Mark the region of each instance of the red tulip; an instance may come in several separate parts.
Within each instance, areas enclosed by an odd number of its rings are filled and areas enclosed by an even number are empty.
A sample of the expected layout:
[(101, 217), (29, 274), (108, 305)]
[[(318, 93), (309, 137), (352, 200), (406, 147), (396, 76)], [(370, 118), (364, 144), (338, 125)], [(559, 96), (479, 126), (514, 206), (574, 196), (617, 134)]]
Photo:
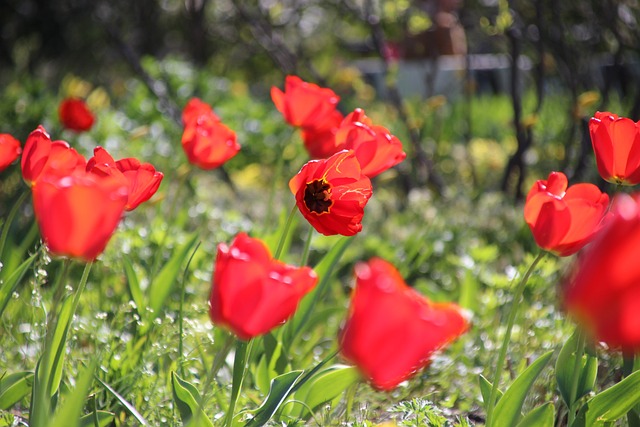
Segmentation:
[(365, 377), (379, 390), (391, 390), (423, 368), (427, 366), (433, 353), (447, 345), (466, 331), (469, 325), (461, 309), (453, 303), (433, 303), (408, 286), (393, 265), (381, 259), (374, 258), (367, 263), (358, 263), (355, 268), (357, 281), (352, 297), (346, 322), (339, 336), (342, 355), (348, 360), (356, 364)]
[(84, 101), (78, 98), (66, 98), (61, 103), (59, 107), (59, 115), (60, 121), (65, 128), (73, 131), (80, 132), (87, 131), (93, 126), (95, 119), (93, 114)]
[(295, 267), (274, 259), (263, 242), (240, 232), (229, 247), (223, 243), (219, 244), (215, 265), (210, 301), (210, 317), (214, 323), (228, 328), (240, 338), (246, 340), (266, 333), (283, 323), (293, 315), (301, 298), (314, 287), (317, 281), (317, 276), (310, 267)]
[(182, 137), (182, 146), (188, 158), (189, 162), (203, 169), (208, 170), (216, 168), (222, 165), (237, 154), (241, 147), (237, 142), (235, 132), (220, 122), (217, 116), (212, 112), (191, 117), (191, 113), (187, 113), (187, 120)]
[(276, 87), (271, 87), (271, 97), (276, 107), (282, 114), (287, 122), (293, 126), (305, 128), (316, 128), (320, 126), (328, 115), (333, 114), (340, 99), (331, 89), (326, 88), (322, 88), (315, 84), (306, 82), (296, 76), (288, 75), (285, 80), (285, 92)]
[(593, 148), (595, 153), (598, 170), (603, 179), (616, 184), (633, 185), (640, 183), (640, 122), (634, 122), (630, 119), (621, 117), (608, 112), (596, 112), (589, 122), (589, 127)]
[(127, 187), (119, 179), (111, 177), (102, 177), (77, 170), (69, 174), (61, 174), (54, 170), (44, 175), (33, 188), (33, 201), (35, 214), (43, 241), (52, 254), (91, 261), (103, 252), (121, 217), (127, 200)]
[(320, 159), (327, 158), (343, 149), (336, 144), (336, 133), (343, 119), (343, 115), (338, 110), (334, 110), (331, 114), (326, 115), (323, 122), (316, 127), (312, 128), (302, 128), (302, 136), (305, 147), (311, 158)]
[(576, 184), (567, 189), (567, 177), (562, 172), (551, 172), (546, 180), (540, 180), (535, 183), (528, 194), (524, 210), (525, 219), (533, 234), (536, 242), (541, 248), (561, 256), (571, 255), (579, 250), (590, 241), (603, 225), (609, 200), (608, 195), (601, 192), (595, 185), (586, 183)]
[(4, 133), (6, 134), (0, 134), (0, 173), (4, 170), (19, 156), (22, 151), (20, 142), (15, 138), (12, 135)]
[(52, 141), (44, 128), (41, 125), (29, 135), (25, 144), (21, 161), (23, 179), (32, 187), (44, 173), (53, 170), (57, 170), (62, 174), (67, 173), (71, 174), (74, 170), (84, 170), (86, 165), (86, 160), (64, 141)]
[(142, 163), (138, 160), (134, 158), (127, 158), (116, 161), (111, 156), (103, 147), (96, 147), (94, 150), (94, 156), (87, 163), (87, 172), (91, 172), (103, 176), (113, 176), (124, 181), (128, 188), (128, 199), (124, 209), (128, 211), (133, 210), (142, 203), (150, 199), (158, 189), (163, 178), (163, 174), (156, 171), (152, 164), (146, 163)]
[(182, 120), (184, 127), (191, 123), (195, 121), (199, 116), (206, 115), (211, 115), (215, 119), (219, 121), (218, 117), (213, 111), (212, 107), (198, 98), (193, 98), (188, 101), (183, 110), (182, 115)]
[(333, 155), (327, 159), (310, 161), (304, 165), (297, 175), (290, 180), (289, 187), (291, 191), (295, 196), (297, 205), (302, 214), (317, 231), (325, 235), (334, 235), (339, 234), (347, 236), (353, 235), (361, 231), (362, 227), (361, 221), (364, 214), (364, 208), (372, 194), (371, 182), (368, 177), (361, 172), (360, 166), (353, 151), (344, 150)]
[(594, 241), (581, 255), (578, 259), (575, 272), (565, 288), (565, 305), (570, 314), (586, 328), (597, 341), (603, 342), (612, 347), (635, 352), (640, 351), (640, 265), (638, 261), (640, 252), (640, 193), (631, 196), (622, 194), (613, 199), (612, 216)]
[(390, 134), (388, 130), (381, 126), (373, 125), (372, 121), (367, 117), (362, 109), (358, 108), (345, 118), (336, 133), (336, 145), (344, 149), (350, 149), (354, 151), (364, 174), (371, 178), (394, 166), (404, 160), (406, 155), (398, 138)]

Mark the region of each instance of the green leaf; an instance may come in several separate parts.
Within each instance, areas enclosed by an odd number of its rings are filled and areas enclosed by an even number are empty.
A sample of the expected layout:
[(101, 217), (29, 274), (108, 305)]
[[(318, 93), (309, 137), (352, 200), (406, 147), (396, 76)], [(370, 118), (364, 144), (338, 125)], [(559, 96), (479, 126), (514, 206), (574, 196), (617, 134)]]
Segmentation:
[(189, 238), (187, 242), (176, 250), (168, 261), (151, 283), (148, 290), (149, 302), (149, 307), (153, 312), (156, 316), (163, 307), (166, 300), (168, 298), (177, 282), (177, 278), (181, 270), (181, 266), (185, 261), (189, 255), (199, 236), (195, 234)]
[(171, 372), (171, 377), (172, 389), (174, 400), (179, 411), (184, 425), (188, 424), (192, 427), (213, 427), (213, 424), (203, 411), (200, 405), (201, 397), (195, 386), (179, 377), (175, 372)]
[(636, 371), (615, 385), (599, 393), (588, 401), (588, 409), (586, 412), (586, 425), (591, 426), (601, 425), (607, 422), (613, 422), (622, 417), (637, 404), (640, 403), (640, 371)]
[(294, 393), (294, 400), (305, 403), (307, 405), (298, 405), (296, 410), (292, 412), (292, 415), (300, 417), (307, 418), (313, 414), (308, 411), (314, 411), (322, 405), (333, 400), (341, 395), (345, 390), (359, 379), (360, 375), (355, 367), (342, 365), (334, 365), (317, 374), (312, 377)]
[(85, 368), (81, 374), (76, 384), (76, 388), (65, 396), (63, 404), (54, 416), (53, 420), (47, 424), (50, 427), (76, 427), (80, 425), (80, 419), (85, 400), (92, 382), (97, 363), (94, 360), (90, 365)]
[(123, 405), (127, 412), (133, 416), (137, 420), (139, 424), (143, 426), (147, 426), (148, 424), (144, 417), (137, 411), (137, 409), (122, 396), (113, 389), (113, 388), (96, 376), (95, 379), (113, 396)]
[(46, 385), (49, 395), (52, 396), (58, 391), (62, 377), (67, 335), (70, 327), (74, 312), (73, 298), (69, 295), (63, 302), (56, 322), (54, 336), (48, 353), (50, 357), (48, 364), (43, 367), (48, 370), (44, 374), (48, 381)]
[(495, 408), (495, 413), (494, 422), (492, 427), (510, 427), (516, 425), (521, 417), (521, 408), (528, 393), (535, 380), (542, 371), (552, 356), (553, 352), (548, 352), (540, 357), (515, 379), (511, 386), (507, 389)]
[(551, 403), (547, 403), (532, 410), (518, 423), (517, 427), (554, 427), (555, 419), (555, 412), (554, 407)]
[[(485, 404), (489, 401), (492, 387), (492, 383), (488, 380), (482, 375), (480, 373), (479, 377), (479, 381), (480, 389), (483, 400)], [(498, 389), (497, 391), (496, 402), (497, 403), (503, 395), (502, 391)]]
[(33, 384), (33, 372), (27, 371), (18, 372), (3, 376), (0, 380), (0, 409), (4, 410), (8, 409), (18, 402), (30, 392)]
[(132, 264), (128, 257), (124, 256), (122, 259), (125, 273), (129, 287), (128, 288), (132, 298), (136, 306), (137, 313), (142, 317), (147, 315), (147, 304), (145, 296), (140, 286), (140, 282)]
[(81, 427), (96, 427), (95, 418), (97, 418), (97, 423), (98, 427), (105, 427), (110, 426), (115, 417), (115, 414), (107, 411), (98, 410), (95, 414), (93, 412), (87, 415), (81, 417), (79, 425)]
[(281, 375), (275, 378), (271, 381), (270, 392), (260, 407), (256, 411), (253, 418), (246, 424), (246, 427), (252, 427), (261, 426), (268, 422), (275, 413), (290, 394), (297, 381), (300, 379), (304, 372), (300, 370), (295, 370)]
[(571, 336), (563, 346), (558, 356), (555, 368), (556, 380), (563, 399), (569, 408), (574, 402), (590, 392), (593, 388), (595, 383), (597, 373), (598, 363), (597, 357), (584, 352), (581, 363), (579, 363), (579, 378), (576, 396), (571, 399), (571, 393), (574, 376), (574, 371), (576, 363), (576, 353), (579, 337), (579, 332), (577, 328)]
[(1, 316), (17, 287), (24, 275), (35, 259), (38, 254), (37, 252), (32, 255), (15, 269), (7, 279), (7, 280), (0, 284), (0, 316)]

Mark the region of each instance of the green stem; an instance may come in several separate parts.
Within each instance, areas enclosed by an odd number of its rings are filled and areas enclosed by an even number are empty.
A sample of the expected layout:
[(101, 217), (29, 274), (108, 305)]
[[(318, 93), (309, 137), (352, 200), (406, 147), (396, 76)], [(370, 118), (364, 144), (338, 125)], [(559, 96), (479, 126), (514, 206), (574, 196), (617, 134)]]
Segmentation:
[(0, 238), (0, 261), (2, 258), (8, 234), (14, 219), (23, 203), (26, 198), (30, 193), (29, 191), (24, 191), (15, 203), (12, 208), (4, 224)]
[(276, 153), (278, 153), (276, 161), (275, 173), (272, 179), (267, 203), (265, 220), (264, 225), (265, 232), (269, 233), (273, 218), (273, 202), (284, 167), (284, 157), (282, 153), (285, 144), (278, 144), (276, 147)]
[(540, 252), (522, 277), (516, 288), (508, 315), (507, 326), (500, 351), (498, 357), (495, 370), (490, 397), (487, 406), (487, 410), (486, 427), (492, 427), (491, 422), (501, 375), (505, 362), (507, 350), (510, 342), (511, 334), (515, 321), (520, 303), (527, 281), (537, 265), (545, 256), (546, 252)]
[(306, 266), (308, 260), (310, 249), (310, 245), (313, 235), (314, 228), (311, 226), (309, 226), (309, 230), (305, 243), (302, 256), (301, 259), (300, 266)]
[(250, 354), (254, 339), (247, 341), (238, 339), (236, 343), (236, 348), (234, 360), (232, 389), (229, 406), (225, 418), (224, 427), (231, 427), (234, 416), (235, 408), (246, 372), (248, 357)]
[(579, 382), (582, 372), (581, 366), (584, 352), (585, 340), (581, 330), (577, 329), (577, 338), (575, 351), (574, 355), (575, 355), (573, 370), (572, 375), (572, 380), (569, 398), (570, 398), (570, 405), (568, 417), (568, 426), (572, 426), (575, 420), (576, 413), (578, 408), (576, 407)]
[(202, 242), (199, 241), (190, 256), (185, 267), (182, 279), (181, 286), (180, 302), (179, 311), (179, 341), (178, 345), (179, 357), (179, 365), (180, 375), (185, 379), (184, 362), (184, 349), (183, 338), (184, 334), (183, 319), (183, 311), (185, 295), (185, 284), (187, 279), (187, 275), (192, 261), (194, 256)]
[(280, 237), (276, 251), (274, 255), (274, 259), (279, 259), (282, 253), (283, 248), (291, 226), (297, 207), (298, 206), (294, 205), (290, 212), (290, 213), (286, 221), (285, 227)]

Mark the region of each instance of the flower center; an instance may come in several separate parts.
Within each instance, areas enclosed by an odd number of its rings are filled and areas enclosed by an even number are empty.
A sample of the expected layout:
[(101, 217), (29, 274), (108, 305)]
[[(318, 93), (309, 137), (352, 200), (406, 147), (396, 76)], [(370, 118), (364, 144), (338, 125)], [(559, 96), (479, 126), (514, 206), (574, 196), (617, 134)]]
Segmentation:
[(318, 214), (322, 214), (328, 212), (333, 203), (330, 197), (331, 187), (329, 183), (324, 179), (316, 180), (306, 184), (306, 188), (304, 194), (304, 201), (306, 206), (309, 210)]

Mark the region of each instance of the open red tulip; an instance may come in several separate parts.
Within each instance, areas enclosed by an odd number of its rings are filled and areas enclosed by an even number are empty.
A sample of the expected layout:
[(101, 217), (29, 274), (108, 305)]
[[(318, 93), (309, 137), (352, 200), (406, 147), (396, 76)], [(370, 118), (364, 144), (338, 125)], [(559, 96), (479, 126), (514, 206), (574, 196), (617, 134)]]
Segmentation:
[(111, 155), (102, 147), (96, 147), (94, 150), (94, 155), (87, 163), (86, 171), (103, 176), (113, 176), (124, 181), (128, 188), (128, 199), (124, 209), (128, 211), (133, 210), (142, 203), (150, 199), (158, 189), (163, 178), (163, 174), (155, 170), (154, 166), (148, 163), (142, 163), (138, 160), (134, 158), (127, 158), (115, 161)]
[(336, 131), (336, 145), (343, 149), (353, 150), (360, 164), (364, 174), (371, 178), (398, 164), (406, 158), (406, 154), (399, 139), (391, 134), (386, 128), (376, 125), (367, 117), (362, 109), (357, 108), (345, 118)]
[(361, 231), (364, 208), (372, 194), (372, 186), (369, 178), (361, 172), (360, 166), (353, 151), (343, 150), (326, 159), (309, 161), (301, 169), (289, 182), (289, 188), (295, 197), (297, 206), (302, 214), (317, 231), (325, 235), (339, 235), (350, 236)]
[(566, 309), (592, 336), (594, 340), (605, 343), (612, 348), (620, 348), (626, 352), (638, 353), (640, 349), (640, 264), (638, 260), (640, 244), (640, 194), (636, 193), (632, 196), (621, 194), (614, 199), (612, 210), (612, 216), (592, 244), (578, 258), (575, 270), (564, 288), (564, 297)]
[(375, 258), (366, 263), (358, 263), (355, 268), (357, 281), (351, 300), (347, 319), (339, 337), (341, 352), (346, 359), (354, 363), (375, 388), (382, 390), (391, 390), (429, 364), (431, 356), (457, 338), (467, 330), (469, 325), (461, 309), (453, 303), (433, 303), (408, 286), (393, 265), (381, 259)]
[(590, 241), (603, 225), (605, 221), (605, 215), (609, 201), (608, 195), (600, 191), (595, 185), (587, 183), (576, 184), (567, 188), (568, 184), (566, 176), (560, 172), (551, 172), (546, 180), (539, 180), (532, 187), (527, 197), (524, 210), (525, 220), (532, 232), (536, 242), (541, 248), (561, 256), (568, 256), (574, 254)]
[(213, 322), (229, 329), (242, 339), (246, 340), (261, 335), (282, 324), (293, 315), (302, 297), (314, 287), (318, 278), (311, 268), (291, 266), (272, 258), (268, 249), (262, 241), (250, 237), (244, 233), (239, 233), (229, 247), (223, 243), (219, 243), (210, 298), (210, 315)]
[(84, 170), (86, 165), (86, 160), (63, 140), (51, 141), (50, 137), (44, 128), (41, 125), (29, 135), (25, 144), (21, 160), (21, 164), (23, 179), (32, 187), (42, 175), (51, 170), (57, 170), (60, 174), (71, 173), (76, 170)]
[(336, 138), (336, 133), (344, 117), (338, 110), (334, 110), (331, 114), (326, 115), (323, 122), (316, 127), (302, 129), (302, 136), (305, 147), (311, 158), (318, 159), (323, 159), (329, 157), (342, 149), (337, 145)]
[(12, 135), (4, 133), (5, 134), (0, 134), (0, 173), (4, 170), (15, 160), (16, 160), (22, 151), (20, 142), (15, 138)]
[(52, 254), (90, 261), (102, 253), (119, 222), (127, 200), (127, 187), (120, 179), (95, 175), (79, 170), (62, 174), (54, 170), (42, 177), (33, 188), (33, 201), (35, 214), (43, 241)]
[(328, 115), (333, 114), (340, 99), (331, 89), (319, 87), (318, 85), (306, 82), (296, 76), (290, 75), (285, 78), (285, 88), (284, 92), (276, 87), (271, 87), (271, 97), (277, 109), (281, 112), (285, 119), (290, 125), (309, 129), (318, 128), (322, 125)]
[(635, 185), (640, 183), (640, 122), (636, 122), (609, 112), (596, 112), (589, 122), (589, 128), (598, 170), (603, 179), (616, 184), (627, 185)]
[(95, 119), (93, 114), (86, 104), (84, 100), (77, 98), (66, 98), (61, 103), (59, 107), (59, 115), (60, 121), (65, 128), (77, 132), (83, 132), (89, 130), (93, 126)]

